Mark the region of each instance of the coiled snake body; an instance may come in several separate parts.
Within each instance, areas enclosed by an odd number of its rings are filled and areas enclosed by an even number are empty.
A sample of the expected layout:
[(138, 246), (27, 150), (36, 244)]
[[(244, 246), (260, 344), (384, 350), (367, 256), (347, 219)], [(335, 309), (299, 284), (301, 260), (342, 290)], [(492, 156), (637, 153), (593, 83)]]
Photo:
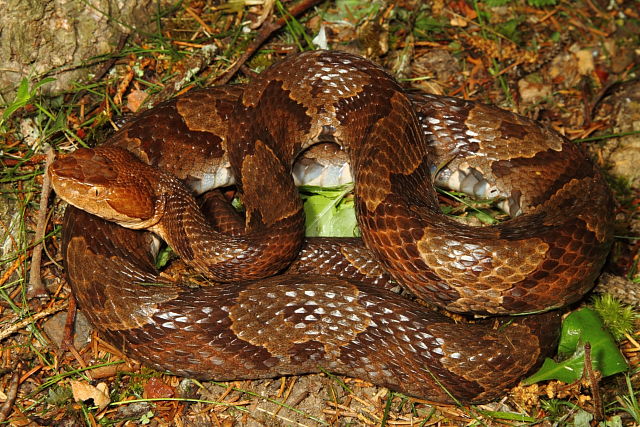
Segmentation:
[[(591, 286), (604, 261), (612, 239), (612, 199), (603, 178), (575, 145), (528, 119), (485, 105), (446, 97), (405, 93), (385, 71), (367, 60), (341, 52), (316, 51), (294, 55), (267, 70), (246, 87), (230, 86), (194, 91), (137, 116), (102, 147), (92, 150), (83, 149), (57, 160), (50, 169), (55, 190), (64, 199), (88, 212), (69, 207), (64, 224), (63, 248), (67, 274), (78, 303), (110, 342), (154, 367), (190, 377), (221, 380), (262, 378), (318, 371), (322, 368), (437, 401), (479, 402), (495, 398), (533, 367), (553, 345), (559, 316), (555, 312), (525, 316), (497, 330), (484, 323), (460, 324), (374, 284), (382, 276), (364, 271), (371, 263), (366, 250), (349, 241), (330, 241), (340, 254), (323, 255), (323, 246), (306, 245), (304, 259), (320, 267), (296, 269), (284, 276), (271, 276), (287, 268), (304, 244), (301, 204), (291, 177), (291, 166), (299, 153), (317, 141), (337, 142), (347, 153), (354, 176), (357, 213), (364, 243), (394, 279), (424, 299), (452, 311), (497, 314), (532, 312), (563, 306), (579, 299)], [(440, 212), (430, 176), (440, 183), (484, 197), (503, 197), (503, 206), (514, 218), (498, 225), (478, 228), (457, 223)], [(229, 183), (234, 176), (247, 212), (244, 234), (212, 230), (184, 183), (198, 192)], [(155, 269), (148, 234), (108, 222), (92, 214), (131, 228), (151, 230), (162, 237), (187, 263), (222, 284), (194, 289), (173, 282)], [(349, 264), (349, 277), (337, 278), (322, 275), (332, 264)]]

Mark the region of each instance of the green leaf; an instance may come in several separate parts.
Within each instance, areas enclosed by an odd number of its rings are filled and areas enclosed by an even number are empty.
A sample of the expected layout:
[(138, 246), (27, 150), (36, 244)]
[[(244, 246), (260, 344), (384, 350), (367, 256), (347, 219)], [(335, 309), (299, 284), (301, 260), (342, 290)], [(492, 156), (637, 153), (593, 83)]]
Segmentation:
[[(447, 190), (440, 188), (435, 188), (439, 193), (444, 194), (469, 208), (469, 216), (474, 216), (483, 223), (490, 225), (498, 223), (499, 221), (485, 209), (481, 209), (480, 207), (486, 205), (494, 205), (500, 200), (496, 199), (476, 199), (464, 193), (455, 191)], [(451, 215), (455, 210), (448, 206), (442, 204), (441, 209), (443, 213)]]
[[(310, 237), (350, 237), (359, 236), (355, 211), (355, 206), (353, 197), (348, 196), (354, 188), (352, 184), (333, 187), (324, 187), (304, 185), (299, 187), (300, 195), (304, 202), (304, 207), (306, 218), (306, 235)], [(438, 191), (448, 195), (469, 208), (468, 215), (475, 217), (482, 222), (488, 224), (494, 224), (498, 222), (488, 210), (478, 207), (496, 203), (496, 200), (475, 200), (462, 193), (438, 189)], [(441, 208), (443, 212), (450, 215), (454, 214), (454, 209), (444, 204)]]
[(419, 14), (415, 21), (414, 28), (414, 32), (416, 32), (418, 36), (422, 36), (428, 38), (432, 38), (433, 34), (442, 33), (449, 24), (447, 20), (431, 16), (429, 13), (424, 12)]
[(15, 96), (14, 103), (20, 103), (25, 102), (28, 100), (29, 96), (29, 80), (25, 77), (23, 77), (20, 83)]
[(22, 79), (20, 84), (17, 90), (15, 98), (13, 102), (7, 106), (2, 115), (3, 120), (5, 120), (13, 114), (17, 110), (25, 105), (28, 101), (30, 97), (29, 95), (28, 86), (29, 82), (26, 77)]
[(528, 416), (524, 414), (518, 413), (499, 411), (490, 411), (478, 410), (478, 412), (486, 416), (496, 419), (506, 420), (517, 421), (521, 423), (534, 423), (539, 420), (537, 418)]
[(577, 353), (575, 358), (569, 359), (563, 362), (558, 363), (549, 358), (546, 358), (541, 368), (534, 374), (524, 380), (523, 382), (528, 385), (542, 381), (555, 379), (567, 383), (571, 383), (580, 378), (582, 373), (584, 352), (582, 351), (579, 356)]
[(306, 218), (306, 235), (312, 237), (324, 236), (325, 237), (353, 237), (358, 235), (354, 201), (352, 197), (346, 197), (354, 187), (351, 185), (327, 188), (308, 186), (300, 187), (302, 197), (304, 201), (304, 207)]
[(42, 80), (34, 84), (31, 90), (29, 90), (29, 81), (25, 76), (21, 81), (16, 92), (16, 95), (13, 101), (8, 105), (6, 107), (2, 114), (2, 117), (0, 121), (0, 126), (3, 126), (9, 117), (18, 110), (28, 104), (31, 99), (35, 96), (39, 88), (48, 83), (57, 80), (51, 77)]
[(524, 380), (525, 384), (532, 384), (539, 381), (555, 379), (568, 383), (576, 381), (582, 377), (584, 365), (584, 344), (588, 342), (591, 347), (591, 357), (593, 369), (599, 371), (604, 377), (628, 370), (628, 365), (620, 352), (612, 335), (606, 330), (600, 317), (592, 310), (587, 307), (576, 311), (569, 315), (563, 322), (558, 351), (559, 356), (565, 358), (562, 362), (557, 362), (548, 358), (544, 361), (543, 365), (536, 373)]
[(154, 413), (152, 411), (148, 411), (148, 412), (142, 415), (139, 420), (142, 425), (146, 425), (150, 423), (152, 418), (154, 417)]
[(483, 223), (490, 225), (495, 224), (498, 222), (496, 220), (491, 214), (484, 210), (478, 210), (475, 212), (471, 212), (470, 211), (469, 216), (473, 216)]
[(156, 268), (160, 269), (166, 266), (171, 258), (173, 254), (173, 253), (172, 249), (168, 246), (166, 246), (157, 253), (155, 264)]

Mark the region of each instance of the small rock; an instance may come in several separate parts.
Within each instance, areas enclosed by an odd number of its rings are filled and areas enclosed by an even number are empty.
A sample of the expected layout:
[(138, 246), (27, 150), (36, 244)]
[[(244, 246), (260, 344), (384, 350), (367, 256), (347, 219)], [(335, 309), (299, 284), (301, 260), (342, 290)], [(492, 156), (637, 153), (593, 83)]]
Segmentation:
[(128, 404), (119, 406), (116, 413), (119, 418), (138, 418), (152, 410), (152, 405), (148, 402), (136, 402)]
[[(47, 319), (42, 326), (46, 334), (57, 347), (60, 348), (64, 335), (64, 330), (67, 316), (67, 312), (60, 312)], [(89, 342), (92, 329), (92, 327), (87, 319), (81, 311), (77, 311), (74, 328), (74, 347), (77, 349), (81, 349)]]
[(540, 102), (551, 96), (552, 92), (551, 85), (543, 83), (533, 82), (523, 78), (518, 81), (518, 86), (521, 99), (524, 104), (535, 104)]

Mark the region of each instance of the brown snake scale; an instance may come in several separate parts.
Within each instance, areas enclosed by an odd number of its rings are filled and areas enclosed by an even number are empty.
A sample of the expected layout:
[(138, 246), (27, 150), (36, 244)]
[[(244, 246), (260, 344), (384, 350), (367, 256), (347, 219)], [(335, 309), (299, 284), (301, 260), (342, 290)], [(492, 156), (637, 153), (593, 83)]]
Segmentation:
[[(522, 316), (498, 329), (493, 322), (459, 323), (384, 288), (391, 279), (430, 303), (460, 313), (511, 314), (548, 310), (575, 302), (591, 288), (612, 242), (612, 197), (601, 175), (576, 146), (555, 133), (523, 117), (479, 103), (432, 95), (406, 93), (384, 70), (363, 58), (340, 52), (316, 51), (293, 55), (268, 69), (247, 86), (225, 86), (191, 92), (138, 115), (98, 149), (82, 149), (58, 159), (49, 170), (57, 195), (78, 208), (69, 208), (64, 223), (63, 246), (66, 271), (79, 305), (108, 341), (149, 365), (193, 378), (223, 380), (264, 378), (329, 370), (432, 400), (474, 402), (493, 400), (533, 368), (554, 346), (559, 322), (558, 312)], [(346, 152), (354, 175), (357, 216), (366, 249), (355, 239), (304, 240), (302, 207), (290, 174), (293, 163), (300, 153), (318, 141), (335, 142)], [(431, 177), (438, 184), (484, 197), (498, 197), (512, 219), (490, 227), (466, 226), (440, 213)], [(243, 225), (212, 227), (191, 194), (231, 184), (233, 176), (247, 212)], [(188, 264), (218, 283), (193, 289), (156, 270), (148, 233), (120, 226), (157, 233)]]

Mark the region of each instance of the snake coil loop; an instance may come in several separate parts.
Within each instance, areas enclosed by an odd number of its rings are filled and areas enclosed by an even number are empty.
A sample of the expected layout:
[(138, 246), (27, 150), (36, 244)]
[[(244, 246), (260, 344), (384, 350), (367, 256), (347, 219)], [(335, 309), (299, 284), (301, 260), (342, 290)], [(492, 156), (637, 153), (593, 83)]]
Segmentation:
[[(49, 168), (57, 194), (80, 209), (69, 208), (64, 225), (63, 246), (66, 271), (79, 304), (108, 341), (147, 364), (185, 376), (216, 380), (250, 379), (314, 372), (322, 368), (437, 401), (479, 402), (497, 397), (536, 364), (554, 344), (559, 317), (555, 312), (526, 316), (495, 330), (490, 323), (458, 324), (373, 283), (389, 276), (424, 299), (452, 311), (464, 313), (509, 314), (548, 310), (574, 302), (590, 289), (606, 257), (612, 238), (612, 197), (600, 173), (575, 145), (531, 120), (484, 104), (433, 95), (406, 93), (384, 70), (363, 58), (340, 52), (316, 51), (293, 55), (263, 73), (247, 86), (226, 86), (191, 92), (138, 115), (99, 149), (82, 150), (58, 160)], [(309, 146), (321, 141), (337, 142), (347, 154), (353, 172), (358, 219), (366, 249), (351, 241), (325, 239), (318, 243), (304, 243), (302, 207), (290, 175), (294, 159)], [(497, 225), (479, 228), (461, 224), (440, 213), (431, 175), (437, 184), (485, 197), (499, 197), (513, 219)], [(190, 193), (231, 184), (234, 178), (247, 210), (244, 233), (225, 233), (212, 229)], [(129, 228), (150, 230), (164, 238), (187, 264), (223, 283), (194, 290), (173, 281), (155, 270), (147, 233)], [(372, 264), (362, 257), (376, 257), (388, 273), (363, 271)], [(326, 277), (327, 265), (345, 266), (346, 277)], [(292, 273), (272, 277), (298, 258), (299, 267)]]

